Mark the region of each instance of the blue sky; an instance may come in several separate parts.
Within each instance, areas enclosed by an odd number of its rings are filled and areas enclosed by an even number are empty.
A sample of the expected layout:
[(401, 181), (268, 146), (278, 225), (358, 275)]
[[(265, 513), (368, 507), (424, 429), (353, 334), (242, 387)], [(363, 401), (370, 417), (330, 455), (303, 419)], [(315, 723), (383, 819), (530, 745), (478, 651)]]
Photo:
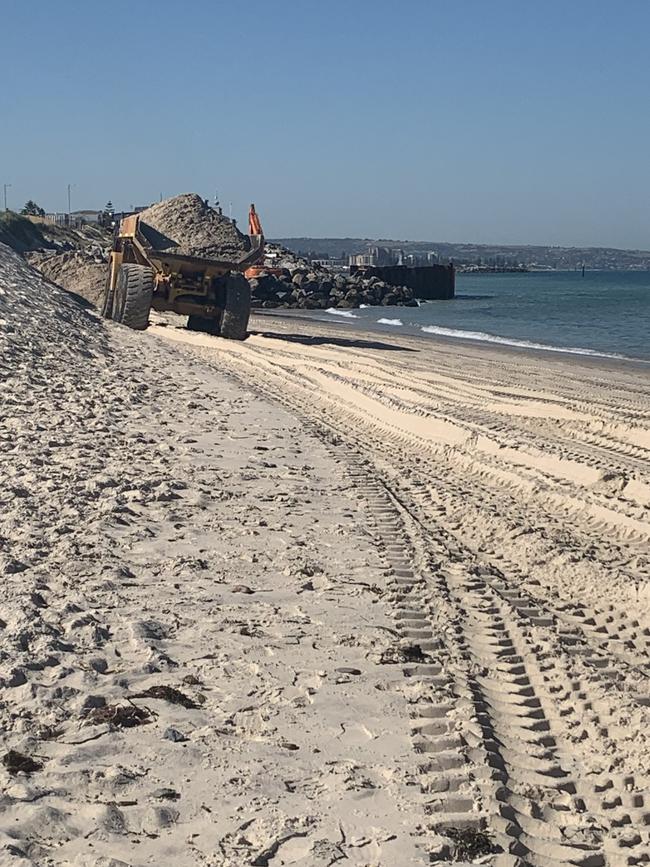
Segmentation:
[(109, 199), (124, 209), (188, 190), (219, 197), (243, 221), (250, 200), (257, 204), (267, 236), (358, 236), (494, 243), (586, 244), (650, 248), (650, 2), (646, 0), (401, 0), (305, 0), (301, 2), (132, 0), (35, 2), (0, 0), (2, 87), (0, 91), (0, 184), (10, 183), (9, 206), (18, 207), (32, 197), (49, 210), (66, 210), (66, 185), (73, 182), (72, 207), (100, 207)]

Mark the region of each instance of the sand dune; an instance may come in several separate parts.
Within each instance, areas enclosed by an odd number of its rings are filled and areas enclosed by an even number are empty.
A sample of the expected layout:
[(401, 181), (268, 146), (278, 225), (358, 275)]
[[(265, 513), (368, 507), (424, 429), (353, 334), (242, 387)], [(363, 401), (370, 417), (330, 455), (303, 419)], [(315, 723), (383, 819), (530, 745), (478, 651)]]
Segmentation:
[(402, 669), (379, 660), (398, 641), (386, 596), (389, 576), (369, 530), (358, 490), (320, 439), (282, 408), (270, 404), (211, 366), (147, 335), (108, 325), (45, 282), (6, 249), (0, 248), (0, 336), (3, 352), (0, 514), (1, 755), (0, 863), (92, 867), (161, 865), (330, 864), (343, 859), (356, 865), (421, 863), (417, 829), (422, 819)]

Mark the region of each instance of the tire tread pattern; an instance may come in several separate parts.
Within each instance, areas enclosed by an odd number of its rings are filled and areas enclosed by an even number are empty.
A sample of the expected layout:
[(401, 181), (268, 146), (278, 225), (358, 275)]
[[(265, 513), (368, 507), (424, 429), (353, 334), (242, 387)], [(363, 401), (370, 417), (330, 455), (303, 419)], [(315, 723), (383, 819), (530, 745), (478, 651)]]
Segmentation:
[(120, 319), (121, 323), (135, 330), (145, 330), (148, 326), (154, 286), (154, 277), (153, 270), (149, 267), (137, 264), (130, 263), (121, 265), (118, 280), (126, 281), (122, 287), (125, 291), (124, 304)]
[(248, 321), (250, 316), (251, 298), (250, 284), (243, 274), (233, 273), (227, 278), (226, 295), (226, 302), (221, 327), (221, 336), (226, 339), (237, 340), (244, 340), (247, 336)]

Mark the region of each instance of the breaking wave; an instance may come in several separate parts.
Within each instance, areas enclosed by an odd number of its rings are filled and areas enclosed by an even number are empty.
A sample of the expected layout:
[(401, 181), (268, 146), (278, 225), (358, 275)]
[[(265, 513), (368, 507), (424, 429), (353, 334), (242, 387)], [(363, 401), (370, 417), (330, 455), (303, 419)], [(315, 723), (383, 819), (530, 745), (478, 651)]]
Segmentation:
[(360, 318), (350, 310), (339, 309), (335, 308), (328, 308), (325, 312), (329, 314), (341, 316), (347, 318), (353, 318), (355, 319)]
[(421, 327), (422, 332), (463, 339), (494, 343), (528, 349), (535, 349), (553, 352), (557, 352), (589, 356), (622, 359), (627, 359), (624, 355), (597, 351), (579, 347), (563, 347), (504, 337), (483, 332), (454, 329), (431, 325)]

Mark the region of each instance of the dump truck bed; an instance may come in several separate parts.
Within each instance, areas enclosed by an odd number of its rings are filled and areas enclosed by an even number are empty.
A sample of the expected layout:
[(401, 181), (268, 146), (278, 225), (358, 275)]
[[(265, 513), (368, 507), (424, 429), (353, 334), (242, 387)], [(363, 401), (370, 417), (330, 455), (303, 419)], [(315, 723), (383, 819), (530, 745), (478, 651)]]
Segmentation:
[(236, 271), (243, 272), (261, 257), (263, 246), (262, 236), (251, 236), (251, 249), (238, 259), (227, 259), (190, 255), (178, 252), (166, 242), (170, 240), (153, 228), (149, 226), (135, 214), (123, 219), (120, 226), (120, 236), (132, 238), (140, 249), (141, 253), (156, 271), (181, 273), (202, 272), (207, 275)]
[(190, 271), (201, 271), (207, 274), (211, 272), (244, 271), (259, 258), (259, 249), (248, 251), (244, 257), (238, 261), (213, 259), (175, 253), (174, 251), (158, 250), (151, 248), (145, 248), (146, 256), (156, 270), (164, 271), (166, 270), (179, 272)]

